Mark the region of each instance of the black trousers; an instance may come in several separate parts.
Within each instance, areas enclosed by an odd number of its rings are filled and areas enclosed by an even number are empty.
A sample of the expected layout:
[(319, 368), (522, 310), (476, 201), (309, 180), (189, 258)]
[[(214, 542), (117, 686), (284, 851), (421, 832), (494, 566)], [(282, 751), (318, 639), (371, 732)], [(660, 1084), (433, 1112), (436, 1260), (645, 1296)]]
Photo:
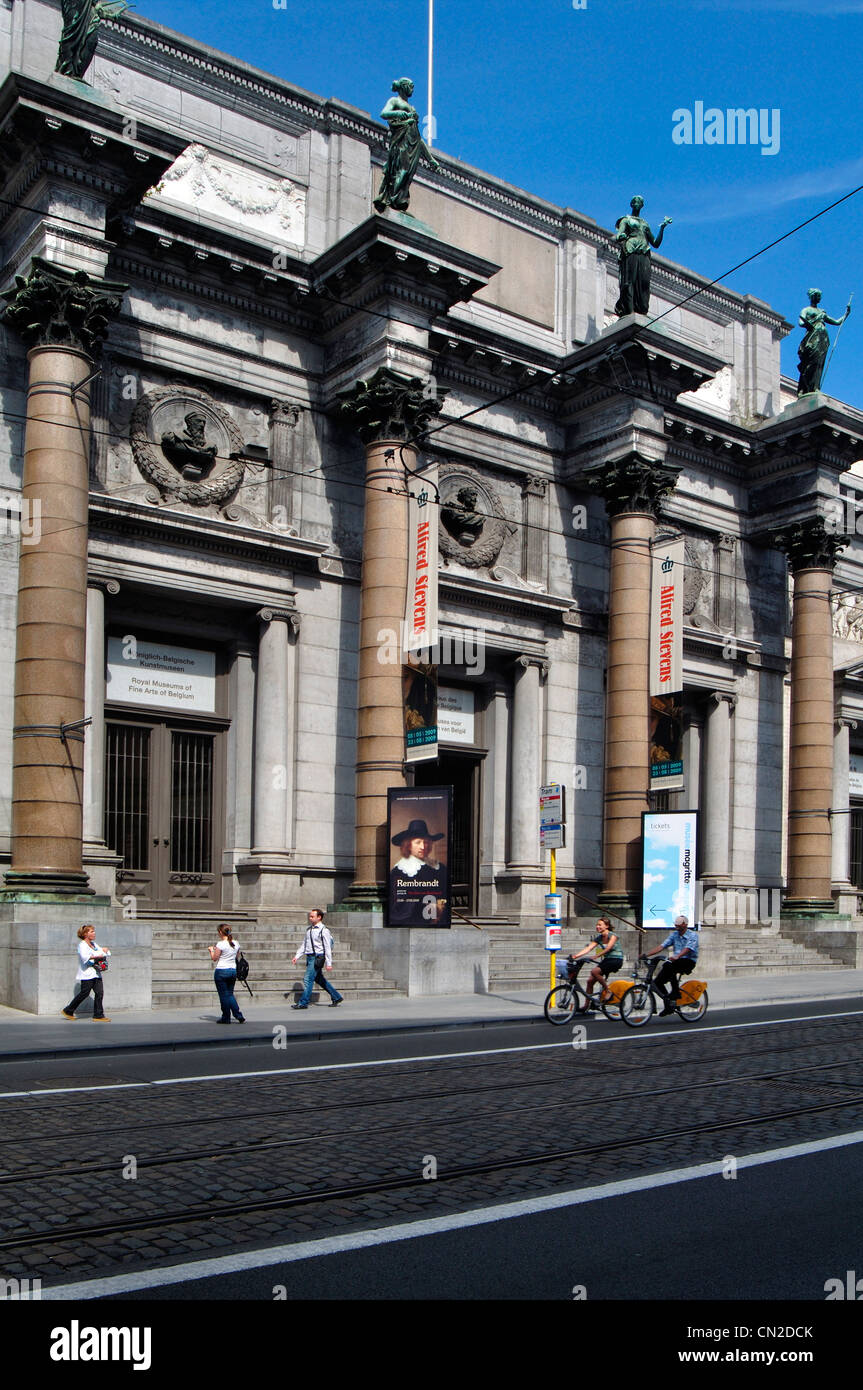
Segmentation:
[(74, 1014), (79, 1005), (86, 999), (92, 989), (94, 996), (94, 1017), (98, 1018), (104, 1016), (103, 1001), (104, 984), (100, 974), (98, 979), (82, 980), (79, 992), (67, 1007), (64, 1012)]
[[(668, 961), (663, 964), (656, 977), (655, 984), (668, 1007), (679, 996), (679, 976), (691, 974), (696, 962), (690, 958), (684, 958), (673, 962)], [(671, 985), (671, 989), (668, 993), (664, 987), (667, 983)]]

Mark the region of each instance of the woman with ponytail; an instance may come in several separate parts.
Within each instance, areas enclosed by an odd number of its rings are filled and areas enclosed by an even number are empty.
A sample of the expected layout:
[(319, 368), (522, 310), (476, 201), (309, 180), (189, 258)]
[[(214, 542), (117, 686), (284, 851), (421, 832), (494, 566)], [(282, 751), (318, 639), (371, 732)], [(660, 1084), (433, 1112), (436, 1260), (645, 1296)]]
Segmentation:
[(234, 939), (229, 925), (222, 924), (218, 927), (219, 937), (218, 945), (207, 947), (214, 966), (214, 980), (220, 1000), (222, 1015), (218, 1022), (222, 1024), (230, 1024), (232, 1013), (237, 1022), (242, 1023), (246, 1021), (239, 1009), (234, 993), (234, 986), (237, 978), (236, 961), (240, 946)]

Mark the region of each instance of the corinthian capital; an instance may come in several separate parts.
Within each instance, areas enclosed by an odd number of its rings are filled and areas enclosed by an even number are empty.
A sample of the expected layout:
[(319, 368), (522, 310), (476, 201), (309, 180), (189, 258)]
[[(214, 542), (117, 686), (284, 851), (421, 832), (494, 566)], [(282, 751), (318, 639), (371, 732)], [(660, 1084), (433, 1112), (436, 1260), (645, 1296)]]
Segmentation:
[(428, 393), (428, 383), (419, 377), (409, 378), (386, 368), (381, 368), (368, 380), (360, 380), (350, 391), (339, 394), (339, 419), (357, 432), (365, 444), (383, 440), (415, 440), (422, 435), (430, 420), (441, 412), (444, 393), (438, 390), (433, 398)]
[(826, 529), (824, 520), (819, 517), (794, 524), (773, 533), (772, 539), (775, 545), (786, 554), (793, 574), (805, 569), (824, 569), (832, 571), (838, 551), (847, 544), (848, 537)]
[(70, 271), (34, 256), (28, 278), (16, 276), (15, 288), (3, 294), (7, 304), (2, 318), (7, 326), (17, 332), (28, 348), (40, 346), (66, 347), (84, 352), (91, 357), (96, 357), (112, 320), (119, 312), (127, 285), (95, 279), (83, 271)]
[(663, 462), (646, 460), (635, 453), (610, 464), (604, 464), (581, 475), (579, 484), (604, 498), (609, 517), (625, 513), (647, 513), (658, 518), (663, 500), (675, 489), (680, 469)]

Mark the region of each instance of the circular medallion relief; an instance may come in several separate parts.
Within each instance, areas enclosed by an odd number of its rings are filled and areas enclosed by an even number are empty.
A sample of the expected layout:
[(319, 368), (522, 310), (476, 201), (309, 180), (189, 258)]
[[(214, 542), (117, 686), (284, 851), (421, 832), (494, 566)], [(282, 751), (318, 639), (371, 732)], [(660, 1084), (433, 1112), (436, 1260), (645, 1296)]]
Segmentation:
[(505, 518), (498, 496), (485, 479), (469, 468), (456, 464), (441, 466), (440, 474), (439, 550), (444, 557), (470, 568), (490, 567), (494, 565), (507, 538), (514, 528)]
[(243, 437), (229, 414), (204, 392), (191, 388), (165, 387), (142, 396), (132, 416), (130, 438), (134, 459), (143, 477), (158, 488), (162, 501), (178, 501), (196, 505), (222, 505), (241, 487), (245, 470)]

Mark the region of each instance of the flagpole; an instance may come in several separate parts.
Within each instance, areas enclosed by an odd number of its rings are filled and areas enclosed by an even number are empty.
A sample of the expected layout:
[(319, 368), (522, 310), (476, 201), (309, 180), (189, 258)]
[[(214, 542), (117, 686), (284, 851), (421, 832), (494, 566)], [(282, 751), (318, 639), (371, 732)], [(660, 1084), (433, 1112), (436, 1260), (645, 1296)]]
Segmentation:
[(428, 49), (428, 117), (426, 135), (426, 142), (429, 147), (433, 144), (434, 136), (433, 105), (433, 50), (434, 28), (434, 0), (429, 0)]

